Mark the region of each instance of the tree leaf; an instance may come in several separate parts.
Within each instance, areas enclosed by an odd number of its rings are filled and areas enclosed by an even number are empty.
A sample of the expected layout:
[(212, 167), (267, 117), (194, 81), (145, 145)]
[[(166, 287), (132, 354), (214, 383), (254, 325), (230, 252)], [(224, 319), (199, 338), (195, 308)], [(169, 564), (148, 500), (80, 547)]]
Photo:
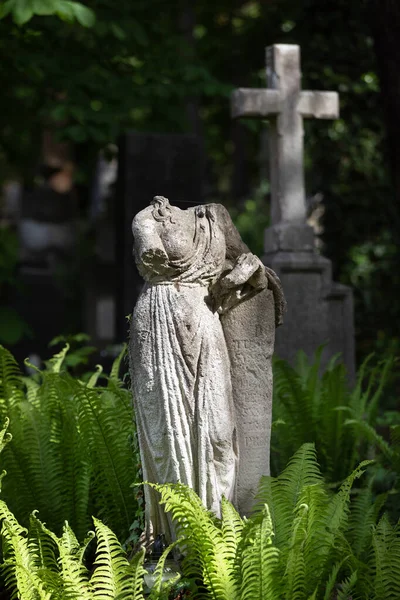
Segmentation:
[(0, 6), (0, 19), (1, 19), (8, 15), (11, 11), (13, 7), (14, 1), (15, 0), (7, 0), (5, 3)]
[(71, 6), (74, 15), (77, 21), (83, 26), (88, 28), (93, 26), (95, 22), (95, 15), (93, 11), (84, 5), (77, 2), (68, 2)]
[(55, 13), (57, 9), (57, 0), (33, 0), (33, 8), (34, 14), (38, 15), (43, 16), (51, 15)]
[(18, 25), (22, 25), (30, 20), (34, 13), (34, 6), (32, 0), (16, 0), (12, 9), (13, 18), (14, 22)]

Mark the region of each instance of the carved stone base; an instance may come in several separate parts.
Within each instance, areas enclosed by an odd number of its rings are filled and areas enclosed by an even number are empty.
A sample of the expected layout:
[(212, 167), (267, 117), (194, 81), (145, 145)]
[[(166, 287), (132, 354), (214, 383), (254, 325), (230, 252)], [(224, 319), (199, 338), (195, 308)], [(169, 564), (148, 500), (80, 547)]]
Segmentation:
[(264, 255), (263, 262), (275, 271), (281, 280), (287, 303), (287, 311), (284, 316), (284, 324), (277, 330), (275, 349), (277, 355), (293, 364), (298, 351), (302, 349), (311, 358), (320, 344), (326, 344), (322, 359), (323, 367), (334, 354), (340, 353), (348, 371), (350, 381), (354, 380), (355, 369), (353, 300), (351, 288), (332, 281), (331, 261), (313, 251), (292, 251), (290, 252), (269, 252)]

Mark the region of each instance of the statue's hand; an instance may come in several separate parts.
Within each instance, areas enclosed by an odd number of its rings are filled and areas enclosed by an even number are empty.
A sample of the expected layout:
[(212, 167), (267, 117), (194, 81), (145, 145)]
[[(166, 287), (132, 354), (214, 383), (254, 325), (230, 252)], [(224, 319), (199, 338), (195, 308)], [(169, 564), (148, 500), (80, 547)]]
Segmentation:
[(222, 289), (228, 290), (240, 287), (247, 283), (257, 289), (264, 289), (267, 285), (267, 279), (265, 275), (265, 270), (264, 266), (258, 257), (250, 253), (246, 253), (239, 256), (230, 272), (221, 278), (220, 283)]
[(221, 314), (223, 314), (239, 303), (262, 290), (268, 286), (268, 281), (265, 272), (265, 268), (259, 258), (250, 253), (244, 253), (237, 258), (233, 266), (216, 282), (211, 291), (214, 302), (215, 309)]

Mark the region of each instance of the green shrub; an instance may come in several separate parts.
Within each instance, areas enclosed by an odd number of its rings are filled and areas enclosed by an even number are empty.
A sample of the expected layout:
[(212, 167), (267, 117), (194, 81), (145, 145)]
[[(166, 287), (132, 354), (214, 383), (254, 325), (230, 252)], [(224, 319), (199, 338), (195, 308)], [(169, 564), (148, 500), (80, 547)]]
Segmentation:
[(12, 441), (4, 450), (2, 458), (4, 467), (9, 474), (4, 483), (3, 497), (18, 520), (26, 527), (28, 515), (38, 509), (42, 518), (54, 532), (60, 532), (66, 519), (80, 540), (84, 537), (91, 523), (91, 514), (103, 519), (123, 541), (127, 538), (133, 520), (139, 527), (141, 516), (140, 497), (132, 486), (139, 483), (139, 457), (132, 415), (130, 392), (123, 387), (118, 377), (118, 371), (123, 355), (118, 357), (109, 376), (103, 376), (101, 366), (86, 382), (71, 375), (64, 367), (68, 346), (48, 361), (44, 370), (34, 370), (34, 375), (23, 377), (12, 355), (0, 345), (0, 420), (9, 419)]

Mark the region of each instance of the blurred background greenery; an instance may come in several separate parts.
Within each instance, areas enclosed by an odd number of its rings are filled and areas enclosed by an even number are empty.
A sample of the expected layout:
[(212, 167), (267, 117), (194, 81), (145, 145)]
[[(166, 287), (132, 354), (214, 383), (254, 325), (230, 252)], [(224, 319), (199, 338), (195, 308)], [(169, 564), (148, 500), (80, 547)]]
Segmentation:
[[(265, 86), (264, 47), (274, 43), (295, 43), (301, 46), (304, 89), (337, 90), (340, 94), (341, 119), (331, 122), (310, 121), (305, 124), (306, 174), (310, 210), (318, 203), (323, 253), (333, 261), (335, 279), (354, 286), (358, 359), (375, 349), (383, 354), (398, 349), (400, 334), (399, 278), (400, 188), (397, 165), (400, 122), (398, 51), (396, 42), (400, 20), (400, 8), (390, 0), (326, 0), (322, 3), (315, 0), (264, 0), (254, 1), (230, 0), (165, 2), (161, 0), (90, 0), (80, 3), (64, 0), (8, 0), (0, 4), (0, 185), (16, 179), (28, 188), (36, 183), (44, 130), (53, 132), (58, 141), (67, 142), (73, 148), (76, 190), (81, 218), (87, 219), (90, 184), (99, 151), (111, 154), (119, 135), (125, 131), (192, 132), (201, 137), (207, 158), (207, 198), (223, 202), (231, 208), (243, 237), (254, 251), (262, 253), (262, 232), (268, 222), (268, 185), (261, 122), (232, 123), (228, 97), (234, 86)], [(3, 218), (1, 231), (0, 294), (4, 322), (11, 323), (11, 316), (4, 313), (15, 266), (15, 238)], [(28, 335), (28, 328), (19, 322), (19, 335)]]

